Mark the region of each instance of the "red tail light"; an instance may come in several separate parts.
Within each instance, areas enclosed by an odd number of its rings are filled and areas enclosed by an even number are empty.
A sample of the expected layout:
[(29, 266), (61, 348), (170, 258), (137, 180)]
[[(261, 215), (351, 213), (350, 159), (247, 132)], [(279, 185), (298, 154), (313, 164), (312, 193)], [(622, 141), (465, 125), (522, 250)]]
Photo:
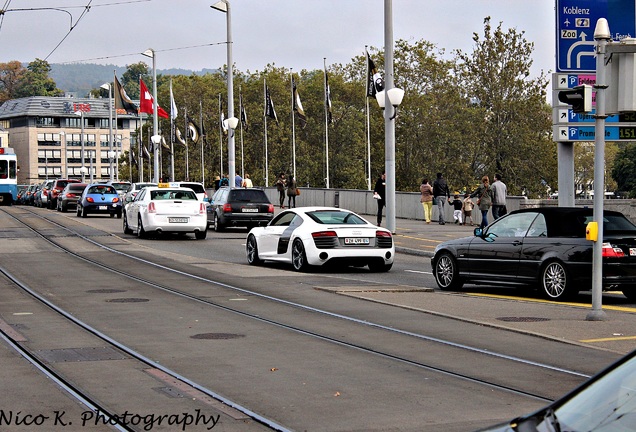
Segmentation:
[(119, 202), (119, 198), (118, 197), (114, 197), (116, 198), (113, 198), (112, 202), (115, 203)]
[(94, 203), (94, 199), (91, 197), (87, 197), (86, 200), (91, 203)]
[(204, 203), (200, 203), (199, 215), (200, 214), (206, 214), (207, 210), (206, 209), (206, 204)]
[(156, 209), (155, 204), (154, 202), (150, 202), (147, 207), (148, 213), (156, 213)]
[(232, 211), (232, 207), (230, 203), (225, 203), (223, 206), (223, 212), (226, 213), (231, 213)]
[(68, 198), (75, 198), (76, 196), (76, 194), (72, 193), (67, 193), (66, 196)]
[(270, 213), (274, 213), (274, 206), (273, 204), (269, 204), (268, 207), (268, 211), (266, 212)]
[(611, 243), (603, 243), (602, 248), (602, 257), (605, 258), (621, 258), (626, 256), (624, 252), (621, 248), (613, 246)]
[(392, 234), (390, 232), (386, 231), (376, 231), (376, 237), (384, 237), (391, 238), (392, 236)]
[(315, 238), (333, 237), (337, 237), (337, 233), (334, 231), (322, 231), (320, 232), (316, 232), (312, 233), (312, 237)]

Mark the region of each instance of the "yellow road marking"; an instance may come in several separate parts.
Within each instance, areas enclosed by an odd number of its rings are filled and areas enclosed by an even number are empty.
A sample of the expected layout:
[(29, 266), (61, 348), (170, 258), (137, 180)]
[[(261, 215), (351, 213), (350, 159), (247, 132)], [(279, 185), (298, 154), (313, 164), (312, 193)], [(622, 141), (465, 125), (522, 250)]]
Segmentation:
[[(465, 293), (470, 296), (505, 299), (508, 300), (521, 300), (531, 302), (570, 306), (584, 308), (590, 308), (592, 304), (586, 303), (564, 302), (522, 297), (518, 296), (510, 296), (487, 294), (483, 294)], [(630, 307), (617, 306), (609, 305), (603, 305), (603, 309), (610, 310), (633, 313), (636, 313), (636, 308)]]
[(631, 340), (636, 340), (636, 336), (618, 336), (620, 337), (602, 338), (595, 339), (581, 340), (580, 342), (586, 343), (605, 342), (610, 341)]
[(442, 242), (443, 241), (429, 239), (418, 237), (416, 237), (400, 234), (397, 236), (402, 237), (416, 240), (421, 241), (429, 242), (438, 244)]

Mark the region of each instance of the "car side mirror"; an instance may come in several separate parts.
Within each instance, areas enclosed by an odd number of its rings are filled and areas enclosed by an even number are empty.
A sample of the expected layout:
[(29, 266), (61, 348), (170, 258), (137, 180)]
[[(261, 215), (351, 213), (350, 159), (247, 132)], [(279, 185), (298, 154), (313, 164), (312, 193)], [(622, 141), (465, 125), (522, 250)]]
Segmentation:
[(481, 237), (483, 233), (483, 231), (481, 227), (478, 227), (474, 229), (474, 236)]

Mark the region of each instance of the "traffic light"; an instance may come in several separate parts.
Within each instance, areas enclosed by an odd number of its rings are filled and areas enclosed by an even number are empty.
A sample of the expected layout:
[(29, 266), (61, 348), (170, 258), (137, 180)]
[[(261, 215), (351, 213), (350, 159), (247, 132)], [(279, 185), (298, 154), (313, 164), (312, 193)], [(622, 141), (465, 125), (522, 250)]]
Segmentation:
[(592, 111), (592, 87), (589, 85), (580, 85), (568, 90), (559, 91), (558, 96), (558, 100), (571, 106), (574, 113), (586, 113)]

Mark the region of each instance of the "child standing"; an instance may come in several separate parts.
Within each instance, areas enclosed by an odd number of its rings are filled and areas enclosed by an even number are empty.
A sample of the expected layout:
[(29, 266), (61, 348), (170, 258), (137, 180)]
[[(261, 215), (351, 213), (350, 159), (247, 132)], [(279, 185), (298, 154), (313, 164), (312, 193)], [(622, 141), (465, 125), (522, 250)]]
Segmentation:
[(454, 197), (453, 201), (451, 203), (454, 209), (453, 213), (453, 217), (455, 222), (455, 224), (459, 224), (462, 225), (463, 223), (462, 217), (463, 201), (460, 199), (458, 194), (455, 194)]
[(463, 204), (464, 216), (464, 225), (469, 218), (470, 220), (470, 225), (472, 226), (474, 225), (472, 217), (472, 210), (474, 206), (474, 204), (469, 194), (467, 192), (464, 196)]

